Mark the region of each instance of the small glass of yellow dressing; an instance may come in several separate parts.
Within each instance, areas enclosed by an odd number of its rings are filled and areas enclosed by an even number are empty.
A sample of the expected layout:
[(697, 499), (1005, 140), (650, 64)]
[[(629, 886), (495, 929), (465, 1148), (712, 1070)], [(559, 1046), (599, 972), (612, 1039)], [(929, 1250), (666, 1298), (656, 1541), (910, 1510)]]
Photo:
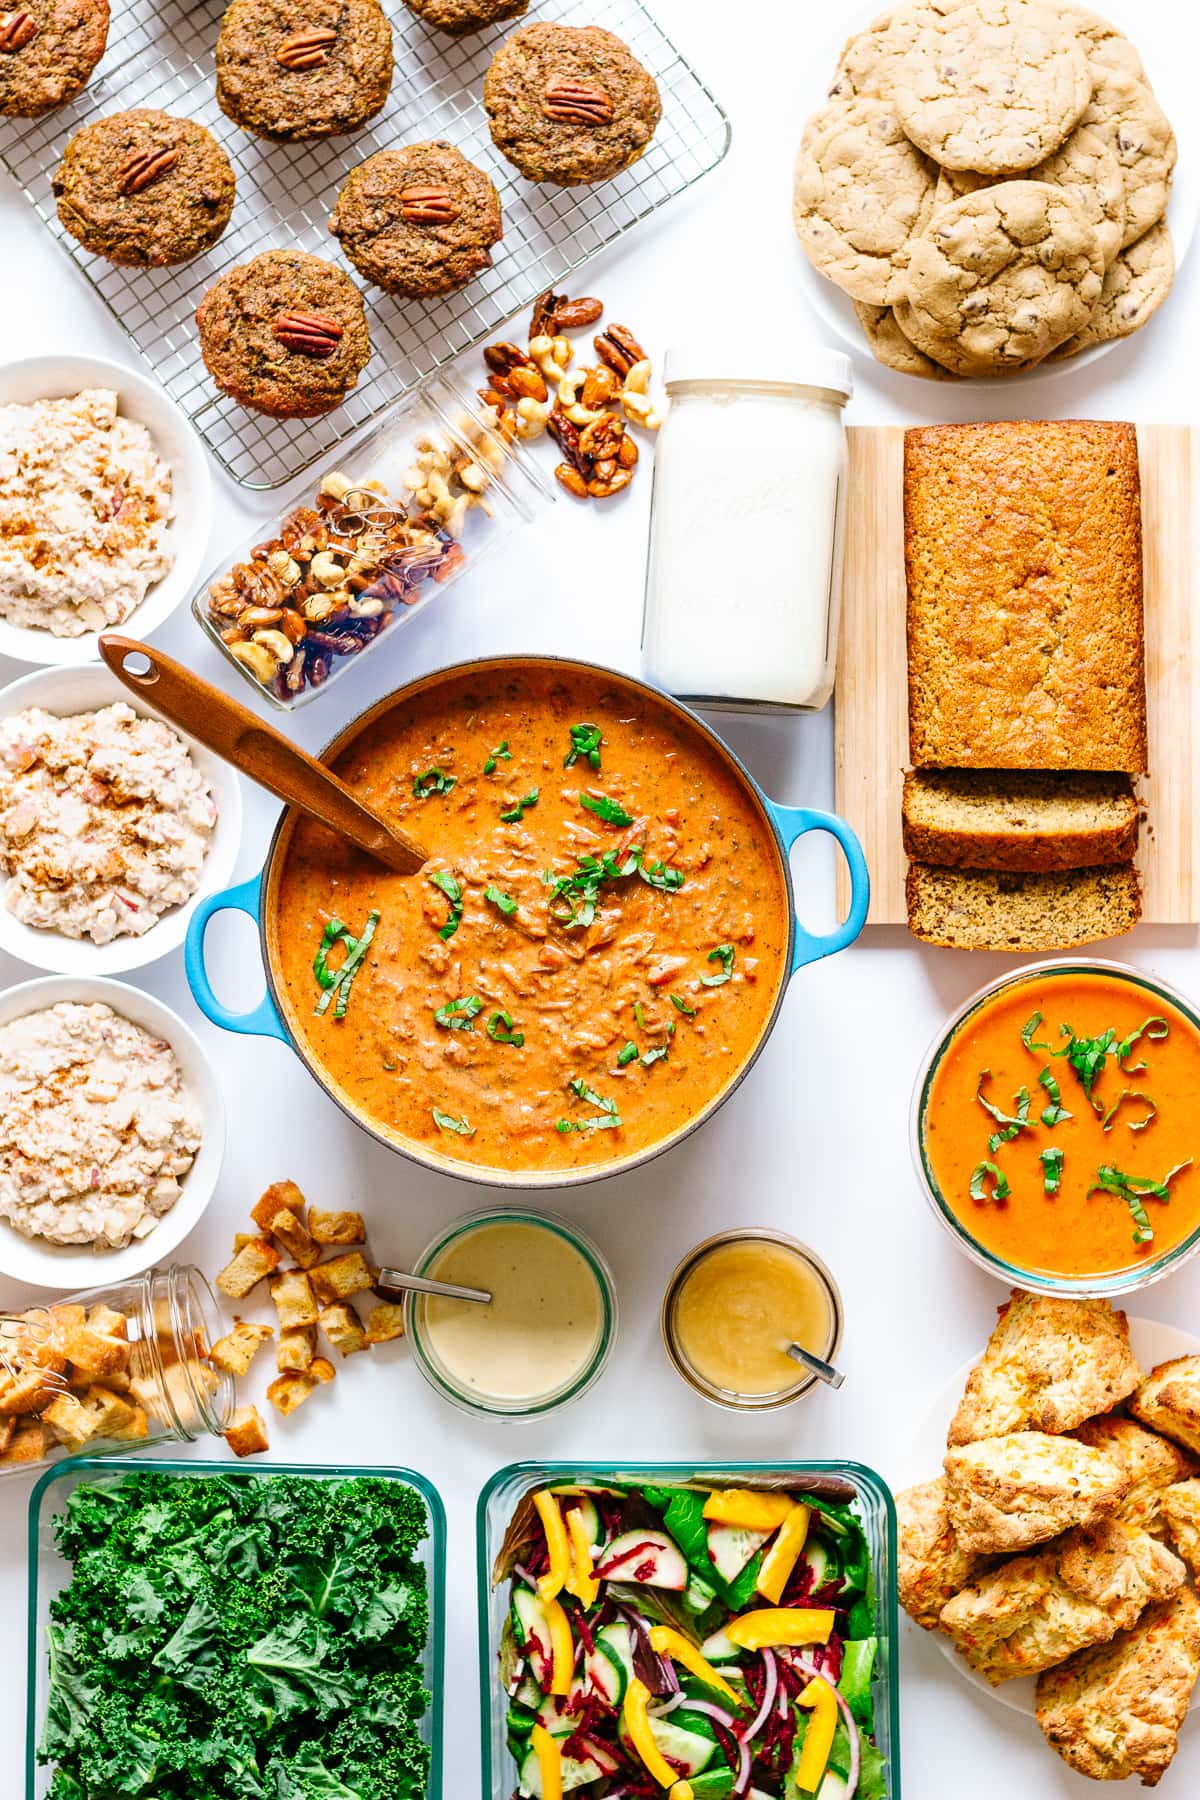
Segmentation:
[(843, 1327), (842, 1299), (831, 1273), (811, 1249), (786, 1234), (765, 1228), (744, 1228), (710, 1237), (690, 1251), (675, 1270), (664, 1297), (660, 1322), (665, 1346), (674, 1368), (698, 1393), (715, 1404), (735, 1410), (762, 1411), (789, 1405), (808, 1391), (818, 1379), (786, 1355), (786, 1345), (793, 1342), (829, 1363), (836, 1358)]

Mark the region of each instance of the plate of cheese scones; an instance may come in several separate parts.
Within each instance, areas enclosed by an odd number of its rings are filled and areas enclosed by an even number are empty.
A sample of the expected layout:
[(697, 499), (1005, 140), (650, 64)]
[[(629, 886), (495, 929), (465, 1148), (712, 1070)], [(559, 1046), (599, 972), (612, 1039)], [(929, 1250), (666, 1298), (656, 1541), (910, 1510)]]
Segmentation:
[(825, 321), (892, 370), (933, 380), (1014, 378), (1112, 345), (1145, 325), (1170, 293), (1177, 256), (1187, 249), (1195, 222), (1192, 191), (1173, 204), (1176, 137), (1133, 43), (1102, 18), (1064, 0), (910, 0), (879, 16), (845, 43), (824, 104), (804, 126), (794, 172), (793, 220), (813, 278), (807, 286)]

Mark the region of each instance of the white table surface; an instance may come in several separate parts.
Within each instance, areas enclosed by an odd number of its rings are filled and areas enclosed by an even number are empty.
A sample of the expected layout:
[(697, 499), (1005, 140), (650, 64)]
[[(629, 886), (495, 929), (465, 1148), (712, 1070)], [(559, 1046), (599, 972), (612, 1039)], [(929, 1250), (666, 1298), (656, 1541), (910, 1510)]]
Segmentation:
[[(603, 1383), (576, 1408), (540, 1424), (481, 1425), (439, 1403), (399, 1346), (345, 1364), (336, 1382), (286, 1423), (270, 1418), (274, 1456), (292, 1461), (410, 1463), (438, 1484), (449, 1518), (448, 1668), (455, 1713), (446, 1734), (446, 1800), (480, 1793), (475, 1697), (474, 1504), (494, 1469), (516, 1458), (855, 1458), (903, 1485), (915, 1423), (954, 1369), (981, 1347), (1004, 1291), (960, 1256), (929, 1215), (910, 1168), (906, 1119), (915, 1067), (944, 1015), (1007, 960), (917, 949), (902, 930), (869, 932), (852, 950), (800, 973), (754, 1073), (704, 1131), (637, 1174), (566, 1194), (559, 1207), (597, 1238), (614, 1266), (622, 1308), (619, 1344)], [(715, 90), (734, 122), (732, 154), (713, 176), (592, 266), (576, 291), (598, 292), (658, 355), (674, 334), (769, 340), (781, 355), (815, 328), (804, 303), (788, 210), (791, 160), (803, 117), (815, 106), (841, 36), (862, 17), (850, 0), (761, 0), (744, 11), (707, 0), (652, 0), (663, 23)], [(322, 700), (295, 717), (296, 736), (315, 749), (347, 718), (403, 679), (468, 654), (528, 648), (578, 654), (637, 671), (650, 480), (644, 468), (629, 494), (601, 509), (563, 502)], [(291, 1175), (317, 1204), (362, 1208), (377, 1258), (404, 1266), (443, 1222), (486, 1201), (485, 1190), (421, 1171), (373, 1143), (320, 1094), (284, 1045), (224, 1036), (198, 1016), (177, 953), (132, 977), (193, 1022), (223, 1076), (231, 1126), (225, 1171), (209, 1214), (180, 1252), (214, 1273), (263, 1186)], [(808, 1240), (834, 1269), (846, 1302), (845, 1387), (758, 1421), (726, 1414), (693, 1397), (668, 1367), (659, 1344), (657, 1311), (665, 1281), (680, 1255), (705, 1234), (739, 1223), (777, 1224)], [(1152, 326), (1087, 370), (1011, 390), (959, 390), (895, 377), (859, 357), (850, 419), (862, 423), (1037, 414), (1184, 421), (1198, 414), (1194, 333), (1200, 270), (1195, 257)], [(903, 1772), (909, 1800), (970, 1792), (974, 1800), (1052, 1800), (1093, 1790), (1050, 1753), (1037, 1730), (957, 1679), (923, 1633), (901, 1623)], [(6, 350), (13, 356), (76, 349), (132, 361), (129, 344), (6, 178), (0, 184)], [(6, 1800), (23, 1791), (26, 1479), (0, 1483), (0, 1790)], [(832, 804), (831, 715), (798, 720), (728, 721), (722, 727), (770, 794), (789, 804)], [(1197, 65), (1196, 12), (1182, 0), (1128, 0), (1110, 9), (1134, 34), (1151, 72)], [(1117, 953), (1197, 993), (1200, 988), (1195, 932), (1138, 930)], [(224, 996), (242, 1003), (262, 987), (250, 923), (226, 918), (214, 926)], [(805, 922), (825, 926), (832, 920), (832, 863), (822, 845), (798, 851), (795, 874)], [(236, 542), (267, 508), (217, 476), (211, 556)], [(1194, 1326), (1200, 1271), (1149, 1289), (1136, 1310)], [(215, 680), (229, 682), (216, 654), (182, 612), (156, 640)], [(239, 877), (258, 870), (276, 806), (249, 789)], [(1161, 1791), (1182, 1797), (1200, 1784), (1200, 1728), (1193, 1723)], [(0, 981), (24, 980), (32, 971), (6, 959)], [(0, 1305), (28, 1296), (0, 1279)]]

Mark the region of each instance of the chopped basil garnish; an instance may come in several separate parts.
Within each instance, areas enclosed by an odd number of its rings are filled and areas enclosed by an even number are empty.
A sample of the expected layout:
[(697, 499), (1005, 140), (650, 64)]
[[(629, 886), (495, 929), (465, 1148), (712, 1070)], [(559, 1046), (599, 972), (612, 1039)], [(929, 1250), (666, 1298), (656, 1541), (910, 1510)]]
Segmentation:
[(1150, 1109), (1145, 1116), (1135, 1120), (1127, 1120), (1128, 1127), (1133, 1132), (1139, 1132), (1147, 1128), (1157, 1115), (1158, 1108), (1155, 1102), (1145, 1093), (1137, 1090), (1125, 1089), (1103, 1115), (1101, 1122), (1103, 1131), (1107, 1132), (1112, 1129), (1121, 1106), (1128, 1101), (1143, 1103)]
[[(1009, 1197), (1011, 1190), (1006, 1177), (995, 1163), (986, 1160), (979, 1163), (970, 1175), (969, 1190), (972, 1198), (981, 1201), (1003, 1201)], [(994, 1186), (990, 1191), (986, 1185), (989, 1178), (994, 1181)]]
[(669, 998), (673, 1006), (682, 1014), (688, 1017), (696, 1017), (696, 1010), (689, 1005), (679, 996), (674, 993), (670, 993)]
[(1170, 1182), (1191, 1165), (1191, 1158), (1169, 1170), (1161, 1181), (1127, 1175), (1113, 1165), (1102, 1165), (1097, 1172), (1097, 1181), (1088, 1189), (1087, 1198), (1098, 1192), (1105, 1192), (1124, 1199), (1128, 1205), (1134, 1224), (1133, 1240), (1137, 1245), (1153, 1241), (1154, 1233), (1143, 1201), (1147, 1197), (1154, 1197), (1165, 1202), (1170, 1200)]
[(1090, 1104), (1098, 1114), (1102, 1109), (1099, 1101), (1093, 1098), (1094, 1086), (1103, 1072), (1108, 1055), (1115, 1042), (1116, 1034), (1112, 1027), (1096, 1038), (1077, 1038), (1070, 1026), (1062, 1026), (1059, 1031), (1068, 1038), (1064, 1053), (1079, 1079)]
[(644, 1031), (646, 1027), (645, 1017), (641, 1001), (636, 1001), (633, 1006), (633, 1011), (636, 1023), (640, 1029)]
[(1044, 1015), (1039, 1011), (1035, 1011), (1031, 1017), (1022, 1028), (1020, 1034), (1025, 1048), (1032, 1053), (1038, 1050), (1043, 1050), (1055, 1055), (1060, 1055), (1062, 1051), (1055, 1051), (1051, 1045), (1033, 1040), (1033, 1033), (1043, 1021)]
[(485, 763), (483, 772), (486, 776), (493, 773), (499, 760), (512, 760), (507, 740), (503, 740), (489, 755)]
[(438, 767), (434, 766), (413, 780), (413, 794), (419, 801), (435, 795), (443, 795), (449, 793), (456, 784), (457, 778), (452, 775), (448, 775)]
[(715, 948), (708, 953), (707, 961), (719, 961), (722, 966), (719, 974), (700, 976), (701, 984), (707, 987), (714, 987), (722, 985), (731, 979), (735, 955), (734, 947), (728, 943)]
[(606, 796), (593, 796), (585, 792), (580, 792), (578, 797), (580, 805), (594, 814), (604, 822), (620, 827), (625, 827), (633, 824), (633, 817), (617, 802)]
[(1062, 1107), (1060, 1088), (1048, 1067), (1042, 1070), (1038, 1078), (1040, 1084), (1048, 1094), (1050, 1103), (1041, 1113), (1041, 1121), (1048, 1129), (1060, 1123), (1071, 1119), (1073, 1115)]
[(1061, 1148), (1051, 1148), (1039, 1152), (1039, 1159), (1043, 1167), (1043, 1177), (1044, 1193), (1049, 1196), (1057, 1194), (1059, 1190), (1065, 1154)]
[(493, 885), (489, 885), (484, 891), (484, 899), (496, 907), (506, 917), (511, 917), (518, 909), (518, 903)]
[(432, 871), (428, 878), (446, 897), (449, 903), (449, 914), (446, 924), (440, 928), (438, 935), (446, 942), (453, 937), (461, 921), (463, 912), (461, 885), (454, 875), (448, 871)]
[(1144, 1035), (1152, 1041), (1160, 1041), (1169, 1035), (1169, 1026), (1166, 1018), (1150, 1017), (1142, 1025), (1132, 1032), (1117, 1046), (1114, 1052), (1118, 1065), (1128, 1074), (1135, 1075), (1145, 1072), (1147, 1065), (1144, 1061), (1131, 1068), (1125, 1068), (1126, 1061), (1137, 1041)]
[(643, 864), (640, 859), (642, 854), (640, 850), (634, 853), (638, 858), (637, 873), (645, 884), (662, 891), (673, 892), (682, 887), (684, 879), (682, 872), (661, 862)]
[(322, 989), (332, 989), (339, 975), (328, 968), (326, 958), (336, 944), (342, 943), (349, 953), (355, 942), (354, 934), (338, 919), (334, 916), (326, 926), (313, 965), (313, 972)]
[(594, 771), (601, 768), (600, 748), (602, 741), (601, 729), (594, 724), (582, 723), (570, 727), (571, 748), (564, 760), (564, 768), (571, 768), (580, 757), (585, 758)]
[(571, 1090), (580, 1100), (599, 1109), (603, 1116), (579, 1121), (557, 1120), (556, 1129), (561, 1133), (619, 1128), (622, 1124), (615, 1101), (606, 1099), (589, 1086), (583, 1078), (573, 1078), (569, 1084)]
[(639, 1054), (637, 1046), (633, 1041), (627, 1041), (617, 1056), (618, 1067), (625, 1067), (631, 1062), (636, 1061)]
[(513, 1019), (507, 1011), (496, 1011), (489, 1018), (486, 1026), (487, 1036), (495, 1042), (521, 1048), (525, 1043), (524, 1033), (514, 1029)]
[[(381, 914), (372, 910), (360, 937), (356, 938), (338, 921), (334, 920), (327, 926), (314, 963), (314, 973), (323, 990), (314, 1010), (318, 1016), (323, 1016), (333, 1001), (335, 1020), (345, 1017), (352, 984), (372, 942)], [(343, 942), (347, 953), (341, 967), (330, 974), (326, 959), (335, 942)]]
[(651, 885), (674, 891), (683, 885), (683, 873), (660, 864), (652, 866), (658, 873), (652, 877), (642, 866), (643, 849), (635, 846), (619, 862), (614, 852), (606, 851), (599, 858), (588, 854), (576, 858), (578, 866), (574, 875), (557, 876), (553, 870), (543, 871), (542, 882), (553, 889), (549, 902), (550, 917), (565, 929), (588, 926), (593, 922), (602, 886), (638, 874)]
[(456, 1030), (473, 1030), (472, 1022), (482, 1009), (483, 1003), (479, 997), (474, 995), (467, 997), (461, 997), (434, 1010), (435, 1022), (442, 1028)]
[(642, 1067), (649, 1067), (658, 1061), (665, 1059), (668, 1054), (669, 1045), (664, 1044), (651, 1049), (640, 1058)]
[(501, 822), (520, 822), (525, 811), (536, 805), (539, 798), (539, 790), (535, 788), (528, 795), (517, 801), (513, 808), (501, 812), (500, 816)]
[(466, 1118), (456, 1118), (434, 1107), (430, 1110), (436, 1125), (443, 1131), (468, 1136), (474, 1135), (475, 1128), (471, 1126)]
[(991, 1070), (986, 1068), (981, 1071), (976, 1099), (985, 1110), (1003, 1129), (989, 1137), (988, 1148), (993, 1156), (1003, 1143), (1011, 1141), (1023, 1130), (1032, 1129), (1029, 1122), (1030, 1095), (1023, 1085), (1016, 1094), (1017, 1113), (1009, 1116), (986, 1098), (983, 1092), (983, 1083), (991, 1077)]

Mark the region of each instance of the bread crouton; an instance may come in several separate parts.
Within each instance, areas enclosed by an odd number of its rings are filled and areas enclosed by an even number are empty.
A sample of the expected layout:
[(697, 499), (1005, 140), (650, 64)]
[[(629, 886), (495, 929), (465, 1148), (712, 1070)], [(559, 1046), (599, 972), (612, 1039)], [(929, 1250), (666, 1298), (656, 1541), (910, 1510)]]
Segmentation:
[(323, 1307), (319, 1315), (320, 1329), (333, 1347), (339, 1351), (343, 1357), (366, 1349), (367, 1341), (362, 1325), (355, 1310), (348, 1304), (338, 1303)]
[(284, 1272), (272, 1278), (270, 1285), (271, 1296), (277, 1311), (281, 1330), (317, 1323), (318, 1310), (309, 1275), (300, 1269)]
[(50, 1428), (39, 1421), (24, 1421), (18, 1426), (5, 1448), (0, 1454), (0, 1464), (34, 1464), (43, 1460), (48, 1456), (54, 1444), (54, 1438)]
[(298, 1372), (280, 1375), (268, 1385), (266, 1392), (267, 1400), (284, 1416), (288, 1416), (307, 1400), (318, 1385), (318, 1380), (309, 1372)]
[(309, 1214), (308, 1227), (315, 1243), (325, 1246), (350, 1246), (365, 1242), (365, 1227), (361, 1213), (350, 1210), (324, 1210), (312, 1207)]
[(271, 1237), (303, 1269), (309, 1269), (320, 1259), (321, 1248), (315, 1243), (303, 1221), (289, 1210), (284, 1209), (276, 1214), (271, 1227)]
[(225, 1441), (237, 1456), (242, 1457), (269, 1451), (269, 1440), (265, 1425), (256, 1407), (252, 1405), (244, 1405), (234, 1410), (224, 1435)]
[(63, 1390), (62, 1379), (50, 1372), (35, 1367), (20, 1370), (0, 1394), (0, 1414), (14, 1417), (38, 1414)]
[(92, 1331), (116, 1338), (128, 1339), (128, 1321), (126, 1315), (103, 1303), (96, 1303), (91, 1309), (85, 1322)]
[(346, 1300), (356, 1293), (368, 1290), (374, 1285), (375, 1274), (360, 1251), (352, 1251), (316, 1266), (310, 1273), (313, 1290), (321, 1301), (327, 1305)]
[(0, 1452), (7, 1448), (17, 1428), (17, 1422), (15, 1418), (9, 1417), (0, 1417)]
[(250, 1217), (263, 1233), (273, 1232), (275, 1218), (285, 1210), (304, 1222), (307, 1209), (304, 1195), (294, 1182), (286, 1180), (269, 1185), (251, 1211)]
[(121, 1442), (129, 1442), (145, 1439), (148, 1435), (149, 1424), (147, 1412), (138, 1404), (130, 1407), (130, 1416), (126, 1422), (118, 1428), (111, 1431), (110, 1436)]
[(224, 1372), (237, 1376), (245, 1376), (258, 1350), (275, 1335), (272, 1326), (237, 1320), (232, 1330), (214, 1344), (209, 1356), (211, 1363)]
[(84, 1404), (92, 1411), (95, 1421), (93, 1436), (107, 1438), (119, 1435), (133, 1420), (137, 1409), (121, 1395), (96, 1384), (88, 1389), (82, 1397)]
[(238, 1251), (230, 1262), (216, 1278), (216, 1286), (230, 1298), (236, 1300), (244, 1299), (258, 1283), (277, 1269), (281, 1260), (279, 1251), (263, 1238), (255, 1238)]
[(303, 1372), (308, 1370), (315, 1356), (317, 1343), (317, 1328), (312, 1324), (281, 1329), (276, 1354), (277, 1369), (281, 1373)]
[(102, 1377), (127, 1367), (130, 1354), (130, 1346), (125, 1337), (95, 1330), (90, 1323), (68, 1329), (62, 1335), (62, 1347), (73, 1368), (86, 1378)]
[(308, 1372), (311, 1378), (319, 1384), (326, 1384), (336, 1379), (336, 1371), (333, 1365), (325, 1358), (315, 1357)]
[(43, 1421), (51, 1426), (58, 1440), (73, 1452), (79, 1449), (95, 1434), (96, 1422), (94, 1413), (81, 1397), (70, 1393), (62, 1393), (47, 1407), (42, 1415)]
[(375, 1346), (401, 1338), (405, 1336), (404, 1309), (402, 1305), (393, 1303), (380, 1303), (372, 1308), (367, 1319), (365, 1334), (368, 1345)]
[(59, 1332), (85, 1324), (87, 1317), (87, 1310), (82, 1304), (71, 1302), (53, 1303), (48, 1309), (49, 1322), (53, 1331)]

